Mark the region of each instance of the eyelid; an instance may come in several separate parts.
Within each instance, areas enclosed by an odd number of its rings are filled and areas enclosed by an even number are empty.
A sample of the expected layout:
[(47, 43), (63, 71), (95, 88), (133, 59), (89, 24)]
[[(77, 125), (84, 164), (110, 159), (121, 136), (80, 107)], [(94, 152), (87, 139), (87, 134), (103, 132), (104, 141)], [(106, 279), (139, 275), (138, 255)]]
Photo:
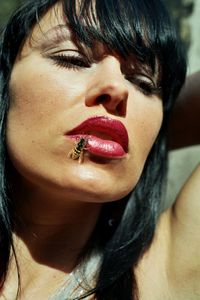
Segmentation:
[(48, 49), (48, 51), (46, 51), (43, 53), (45, 56), (52, 55), (56, 55), (60, 54), (67, 53), (68, 56), (70, 52), (74, 55), (76, 53), (77, 55), (86, 57), (86, 55), (78, 50), (79, 49), (68, 48), (66, 49), (62, 47), (60, 48), (55, 49), (55, 47), (51, 49)]
[(161, 88), (149, 75), (141, 73), (134, 72), (130, 74), (126, 74), (126, 79), (132, 84), (140, 91), (144, 94), (148, 96), (157, 95), (160, 97), (161, 93)]
[(156, 89), (157, 88), (157, 84), (156, 83), (149, 75), (141, 73), (139, 73), (135, 71), (134, 71), (130, 73), (129, 72), (125, 74), (125, 77), (137, 81), (141, 81), (150, 85), (152, 85), (152, 87)]
[(69, 48), (70, 49), (66, 49), (60, 48), (62, 49), (54, 49), (54, 51), (49, 51), (45, 53), (43, 53), (43, 56), (47, 58), (52, 58), (52, 59), (57, 57), (64, 58), (66, 57), (66, 59), (69, 58), (75, 58), (84, 60), (86, 62), (91, 64), (92, 63), (91, 59), (89, 59), (87, 55), (77, 49), (73, 49)]
[(78, 55), (62, 53), (57, 53), (59, 54), (51, 54), (46, 56), (46, 57), (54, 62), (54, 64), (60, 67), (66, 68), (69, 69), (77, 70), (86, 68), (90, 68), (91, 64), (91, 63), (86, 56), (81, 56), (79, 53)]
[(156, 83), (155, 83), (154, 79), (147, 74), (141, 73), (137, 73), (136, 71), (135, 76), (137, 79), (140, 79), (147, 82), (148, 84), (148, 82), (152, 84), (153, 84), (154, 87), (156, 87)]

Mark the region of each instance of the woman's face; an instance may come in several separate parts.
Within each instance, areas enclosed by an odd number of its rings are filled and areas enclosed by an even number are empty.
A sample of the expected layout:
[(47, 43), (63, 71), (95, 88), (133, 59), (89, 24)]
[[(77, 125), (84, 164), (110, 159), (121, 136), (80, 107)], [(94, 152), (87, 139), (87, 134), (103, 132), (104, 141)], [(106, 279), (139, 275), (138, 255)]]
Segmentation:
[[(107, 51), (102, 44), (95, 42), (92, 49), (84, 47), (78, 48), (71, 34), (65, 25), (60, 8), (51, 10), (41, 19), (40, 26), (36, 25), (31, 36), (25, 43), (16, 61), (11, 75), (10, 86), (10, 94), (11, 100), (7, 125), (7, 145), (10, 158), (24, 184), (30, 189), (45, 190), (48, 194), (63, 196), (67, 199), (71, 199), (79, 201), (100, 202), (117, 200), (128, 194), (136, 184), (141, 174), (145, 161), (159, 131), (163, 116), (162, 103), (158, 96), (151, 91), (151, 87), (156, 85), (157, 76), (151, 76), (149, 70), (139, 71), (133, 58), (125, 60)], [(88, 119), (86, 137), (87, 148), (84, 152), (84, 161), (80, 163), (72, 158), (69, 154), (74, 147), (75, 141), (67, 134), (74, 128)], [(121, 147), (123, 143), (127, 143), (122, 123), (128, 132), (128, 150)], [(81, 137), (81, 132), (78, 132), (77, 139)], [(120, 157), (116, 156), (118, 150)], [(119, 152), (125, 150), (125, 154)], [(100, 125), (96, 123), (100, 120)]]

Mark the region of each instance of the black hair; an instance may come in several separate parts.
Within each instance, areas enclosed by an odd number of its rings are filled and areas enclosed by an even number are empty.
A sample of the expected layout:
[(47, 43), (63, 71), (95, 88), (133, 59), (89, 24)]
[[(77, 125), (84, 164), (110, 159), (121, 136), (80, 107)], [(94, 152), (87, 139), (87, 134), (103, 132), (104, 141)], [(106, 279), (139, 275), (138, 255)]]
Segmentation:
[[(141, 178), (131, 193), (121, 200), (123, 208), (109, 235), (104, 229), (106, 216), (113, 213), (118, 203), (114, 202), (105, 206), (96, 228), (86, 251), (98, 244), (103, 258), (100, 268), (96, 287), (88, 291), (87, 295), (95, 292), (97, 300), (132, 300), (138, 299), (138, 295), (135, 269), (139, 261), (152, 242), (157, 221), (162, 208), (161, 201), (166, 172), (167, 154), (166, 131), (169, 116), (175, 100), (185, 80), (186, 66), (185, 56), (182, 50), (177, 34), (166, 9), (161, 0), (80, 0), (80, 6), (77, 6), (77, 0), (62, 1), (64, 14), (68, 25), (79, 41), (91, 47), (95, 39), (102, 42), (111, 50), (126, 58), (133, 54), (141, 64), (147, 64), (154, 72), (157, 61), (160, 69), (160, 85), (163, 102), (164, 117), (162, 127), (146, 161)], [(4, 30), (1, 40), (0, 57), (0, 144), (0, 262), (0, 274), (1, 286), (3, 286), (6, 276), (9, 263), (10, 249), (14, 249), (12, 240), (13, 220), (14, 214), (9, 190), (12, 183), (9, 179), (9, 160), (6, 150), (6, 118), (9, 107), (9, 80), (15, 60), (25, 40), (31, 32), (34, 26), (53, 5), (60, 1), (46, 0), (28, 1), (17, 10), (10, 19)]]

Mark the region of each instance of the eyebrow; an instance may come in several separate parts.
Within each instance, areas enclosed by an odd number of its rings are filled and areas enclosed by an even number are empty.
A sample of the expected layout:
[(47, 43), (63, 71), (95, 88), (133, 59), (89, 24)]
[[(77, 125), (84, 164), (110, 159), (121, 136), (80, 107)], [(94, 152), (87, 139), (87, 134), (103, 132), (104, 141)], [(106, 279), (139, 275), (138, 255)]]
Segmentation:
[(68, 25), (60, 24), (51, 28), (46, 32), (43, 33), (43, 37), (39, 40), (40, 42), (40, 47), (44, 50), (60, 44), (67, 41), (72, 41), (72, 34), (67, 26)]

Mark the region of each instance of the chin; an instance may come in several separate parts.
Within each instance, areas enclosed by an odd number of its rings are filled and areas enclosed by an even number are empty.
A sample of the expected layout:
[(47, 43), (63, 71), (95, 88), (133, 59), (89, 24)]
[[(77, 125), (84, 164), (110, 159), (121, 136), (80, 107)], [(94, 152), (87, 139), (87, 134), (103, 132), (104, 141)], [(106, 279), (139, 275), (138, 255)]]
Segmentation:
[(123, 193), (120, 191), (113, 191), (113, 189), (111, 189), (108, 191), (103, 190), (101, 189), (91, 190), (85, 189), (81, 189), (79, 192), (76, 188), (76, 191), (74, 191), (74, 200), (77, 200), (83, 202), (102, 203), (112, 202), (117, 201), (125, 197), (129, 192)]
[(41, 191), (48, 194), (52, 197), (60, 198), (64, 199), (68, 198), (73, 199), (78, 201), (100, 203), (115, 201), (122, 199), (132, 191), (137, 181), (134, 174), (130, 174), (126, 176), (122, 176), (119, 174), (124, 174), (124, 170), (121, 170), (117, 163), (113, 166), (94, 164), (89, 163), (80, 164), (76, 161), (73, 161), (73, 164), (68, 164), (64, 167), (60, 164), (51, 165), (50, 163), (48, 169), (42, 166), (39, 168), (18, 168), (22, 176), (31, 185), (28, 185), (30, 189)]
[(96, 179), (98, 178), (90, 178), (92, 179), (84, 178), (82, 181), (80, 178), (76, 180), (72, 180), (75, 178), (71, 178), (73, 179), (67, 182), (66, 194), (68, 190), (73, 193), (73, 198), (79, 200), (87, 202), (93, 202), (100, 203), (116, 201), (121, 199), (128, 195), (133, 189), (133, 183), (130, 183), (130, 185), (127, 185), (127, 182), (124, 183), (117, 180), (106, 179), (105, 176), (99, 180)]
[(58, 181), (58, 190), (59, 187), (67, 193), (73, 194), (73, 198), (80, 199), (84, 201), (93, 202), (107, 202), (116, 201), (123, 198), (130, 193), (133, 189), (137, 181), (134, 173), (134, 176), (118, 176), (122, 173), (118, 170), (113, 170), (110, 168), (100, 167), (82, 164), (83, 165), (77, 164), (72, 167), (68, 166), (65, 170)]

